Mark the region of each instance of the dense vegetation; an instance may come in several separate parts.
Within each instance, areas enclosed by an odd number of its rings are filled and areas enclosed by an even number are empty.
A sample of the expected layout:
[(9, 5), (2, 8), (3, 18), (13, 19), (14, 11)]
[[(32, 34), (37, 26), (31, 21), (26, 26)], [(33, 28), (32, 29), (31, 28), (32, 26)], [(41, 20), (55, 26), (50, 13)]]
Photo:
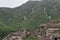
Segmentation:
[[(0, 40), (5, 37), (8, 33), (16, 31), (22, 28), (26, 28), (35, 30), (37, 27), (38, 29), (38, 27), (41, 23), (45, 23), (50, 21), (53, 20), (60, 20), (60, 1), (59, 0), (55, 1), (57, 0), (43, 0), (41, 1), (29, 1), (26, 3), (18, 7), (14, 8), (0, 8)], [(35, 40), (34, 38), (32, 39), (31, 40), (33, 40), (34, 39)], [(30, 36), (30, 38), (31, 38), (31, 37)]]

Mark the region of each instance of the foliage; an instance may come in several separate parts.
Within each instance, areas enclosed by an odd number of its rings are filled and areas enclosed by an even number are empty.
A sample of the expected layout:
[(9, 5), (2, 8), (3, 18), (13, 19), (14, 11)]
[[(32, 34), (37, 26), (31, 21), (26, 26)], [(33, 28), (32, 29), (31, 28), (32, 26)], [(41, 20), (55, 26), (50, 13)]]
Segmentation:
[[(45, 1), (45, 0), (42, 0), (42, 1), (29, 1), (21, 6), (14, 8), (11, 9), (11, 8), (0, 8), (0, 40), (5, 37), (7, 34), (9, 34), (10, 32), (13, 32), (18, 30), (22, 28), (28, 28), (28, 29), (32, 29), (33, 30), (37, 29), (39, 25), (42, 23), (46, 23), (50, 21), (50, 19), (52, 20), (60, 20), (60, 6), (59, 6), (60, 4), (59, 4), (60, 1), (58, 0), (57, 1), (52, 1), (52, 0), (51, 1), (50, 0), (48, 1), (47, 0)], [(33, 38), (31, 39), (29, 38), (29, 40), (33, 40)], [(49, 19), (49, 16), (52, 17)], [(46, 14), (48, 14), (46, 15)], [(50, 1), (50, 2), (49, 1)]]
[(36, 40), (36, 37), (32, 35), (28, 37), (27, 40)]

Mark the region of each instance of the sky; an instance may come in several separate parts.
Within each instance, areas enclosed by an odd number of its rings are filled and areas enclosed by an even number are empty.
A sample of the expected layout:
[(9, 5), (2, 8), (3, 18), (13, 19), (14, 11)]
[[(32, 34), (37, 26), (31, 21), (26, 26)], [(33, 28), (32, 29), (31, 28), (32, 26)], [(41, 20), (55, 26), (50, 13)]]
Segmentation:
[(8, 7), (13, 8), (19, 6), (28, 1), (29, 0), (0, 0), (0, 7)]

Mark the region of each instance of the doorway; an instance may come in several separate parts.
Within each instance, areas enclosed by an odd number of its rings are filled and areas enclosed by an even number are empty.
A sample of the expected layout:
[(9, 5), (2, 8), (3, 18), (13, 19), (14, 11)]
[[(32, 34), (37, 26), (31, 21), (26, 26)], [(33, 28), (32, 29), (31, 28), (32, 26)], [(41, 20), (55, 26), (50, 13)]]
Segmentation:
[(54, 36), (54, 40), (57, 40), (59, 38), (55, 37)]

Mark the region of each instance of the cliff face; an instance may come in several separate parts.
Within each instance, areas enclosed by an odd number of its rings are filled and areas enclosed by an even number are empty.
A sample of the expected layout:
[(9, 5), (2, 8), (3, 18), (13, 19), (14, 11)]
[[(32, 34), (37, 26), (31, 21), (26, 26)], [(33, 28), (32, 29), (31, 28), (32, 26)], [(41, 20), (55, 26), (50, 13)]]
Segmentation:
[(23, 29), (14, 33), (9, 34), (8, 36), (3, 39), (4, 40), (28, 40), (29, 36), (31, 35), (35, 36), (35, 40), (60, 40), (60, 21), (52, 21), (50, 22), (45, 24), (41, 24), (37, 30), (33, 31), (31, 31), (27, 29)]

